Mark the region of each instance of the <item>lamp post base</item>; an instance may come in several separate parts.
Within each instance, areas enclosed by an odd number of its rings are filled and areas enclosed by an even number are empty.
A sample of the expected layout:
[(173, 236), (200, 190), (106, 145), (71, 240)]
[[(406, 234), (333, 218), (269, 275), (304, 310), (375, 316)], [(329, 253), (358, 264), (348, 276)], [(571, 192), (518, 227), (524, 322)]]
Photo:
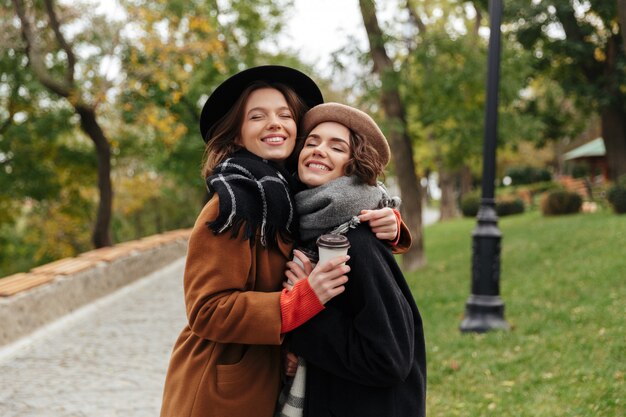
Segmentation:
[(466, 306), (465, 317), (460, 326), (461, 332), (467, 332), (484, 333), (493, 330), (509, 330), (510, 328), (504, 318), (504, 303), (499, 296), (476, 295), (472, 294), (467, 301)]

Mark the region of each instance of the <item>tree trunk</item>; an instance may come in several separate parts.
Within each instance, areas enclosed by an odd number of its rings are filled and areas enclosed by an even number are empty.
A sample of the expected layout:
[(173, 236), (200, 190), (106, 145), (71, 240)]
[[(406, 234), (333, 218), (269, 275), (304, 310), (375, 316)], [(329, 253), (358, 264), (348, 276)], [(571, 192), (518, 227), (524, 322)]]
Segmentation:
[(472, 3), (473, 6), (476, 14), (474, 21), (474, 24), (472, 32), (473, 39), (475, 40), (479, 39), (479, 32), (481, 25), (482, 19), (482, 15), (481, 8), (477, 7), (475, 3)]
[(80, 116), (81, 129), (88, 135), (93, 142), (95, 146), (97, 156), (98, 186), (100, 197), (98, 207), (96, 220), (93, 231), (92, 240), (95, 247), (98, 248), (111, 245), (112, 241), (110, 233), (110, 226), (112, 214), (112, 203), (113, 197), (112, 184), (110, 176), (111, 168), (111, 156), (110, 145), (97, 121), (94, 109), (86, 106), (75, 106), (76, 111)]
[(403, 219), (408, 226), (412, 236), (413, 242), (411, 248), (403, 257), (403, 266), (405, 270), (410, 271), (425, 265), (423, 242), (421, 187), (416, 174), (416, 168), (413, 158), (413, 152), (410, 138), (408, 137), (404, 106), (399, 93), (397, 75), (393, 69), (392, 63), (385, 50), (383, 35), (376, 17), (375, 5), (373, 0), (359, 0), (360, 7), (370, 46), (370, 52), (374, 65), (374, 70), (382, 80), (382, 93), (381, 102), (389, 124), (388, 137), (397, 174), (403, 202), (402, 209)]
[(626, 54), (626, 0), (617, 0), (617, 4), (618, 18), (620, 29), (622, 40), (622, 46)]
[(614, 105), (601, 108), (602, 138), (603, 136), (609, 169), (609, 178), (616, 181), (620, 176), (626, 175), (626, 116), (620, 106)]
[(60, 21), (57, 16), (53, 0), (44, 0), (45, 7), (49, 20), (49, 25), (59, 46), (66, 56), (67, 65), (64, 69), (64, 76), (56, 79), (45, 64), (46, 53), (38, 42), (38, 38), (32, 29), (31, 23), (22, 0), (13, 0), (14, 8), (21, 25), (21, 32), (26, 45), (26, 52), (29, 60), (29, 64), (39, 82), (52, 92), (68, 100), (80, 117), (81, 128), (95, 144), (98, 164), (98, 185), (100, 197), (92, 238), (93, 245), (97, 248), (112, 245), (110, 228), (112, 209), (112, 185), (110, 176), (111, 168), (110, 155), (110, 145), (97, 121), (94, 106), (84, 104), (80, 98), (80, 91), (76, 90), (74, 75), (75, 73), (76, 58), (71, 45), (65, 38), (60, 27)]
[(455, 193), (455, 175), (445, 168), (440, 163), (439, 170), (439, 186), (441, 190), (440, 211), (440, 221), (450, 220), (457, 216), (457, 207)]
[(466, 165), (462, 165), (459, 175), (460, 177), (459, 184), (460, 182), (459, 193), (459, 200), (466, 194), (472, 191), (473, 186), (472, 185), (472, 174), (470, 168)]
[(622, 175), (626, 174), (626, 115), (619, 84), (616, 80), (619, 69), (619, 36), (613, 36), (608, 39), (606, 47), (606, 54), (607, 58), (604, 63), (603, 76), (607, 79), (612, 80), (606, 87), (606, 95), (611, 98), (607, 104), (600, 108), (602, 134), (604, 141), (609, 170), (609, 179), (616, 180)]

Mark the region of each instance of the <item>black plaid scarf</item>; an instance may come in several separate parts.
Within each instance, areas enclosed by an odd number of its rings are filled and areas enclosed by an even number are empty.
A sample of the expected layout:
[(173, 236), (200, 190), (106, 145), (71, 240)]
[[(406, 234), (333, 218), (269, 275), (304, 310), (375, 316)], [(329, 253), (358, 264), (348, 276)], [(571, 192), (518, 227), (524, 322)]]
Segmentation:
[(259, 229), (262, 246), (276, 245), (277, 234), (285, 241), (291, 241), (295, 232), (295, 206), (291, 190), (296, 186), (295, 180), (284, 168), (270, 161), (265, 160), (244, 149), (236, 152), (229, 158), (215, 167), (212, 174), (205, 180), (210, 194), (217, 192), (219, 199), (219, 213), (217, 219), (211, 222), (207, 222), (207, 226), (216, 234), (222, 233), (231, 228), (233, 238), (237, 237), (243, 226), (243, 240), (251, 239)]

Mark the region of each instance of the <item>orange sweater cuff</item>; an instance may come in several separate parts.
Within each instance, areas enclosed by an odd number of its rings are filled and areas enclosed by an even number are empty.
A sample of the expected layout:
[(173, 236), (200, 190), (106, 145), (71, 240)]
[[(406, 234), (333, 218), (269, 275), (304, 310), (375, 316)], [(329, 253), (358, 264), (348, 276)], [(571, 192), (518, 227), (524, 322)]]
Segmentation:
[(295, 284), (291, 291), (284, 289), (281, 294), (280, 299), (280, 304), (282, 320), (281, 333), (286, 333), (300, 326), (324, 309), (324, 307), (310, 285), (307, 279), (303, 279)]
[(401, 234), (401, 226), (402, 222), (400, 213), (396, 208), (392, 209), (393, 212), (396, 217), (397, 223), (397, 229), (398, 231), (395, 240), (390, 243), (392, 247), (393, 247), (397, 246), (400, 240)]

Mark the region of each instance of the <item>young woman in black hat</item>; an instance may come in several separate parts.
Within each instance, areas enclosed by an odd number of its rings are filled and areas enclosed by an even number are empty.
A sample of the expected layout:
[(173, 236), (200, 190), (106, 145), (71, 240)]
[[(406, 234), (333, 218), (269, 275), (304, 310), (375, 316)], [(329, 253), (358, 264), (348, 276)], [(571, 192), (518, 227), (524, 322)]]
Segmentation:
[[(250, 68), (233, 76), (220, 85), (207, 100), (201, 115), (201, 133), (207, 145), (203, 173), (212, 196), (199, 215), (190, 237), (184, 276), (184, 287), (188, 324), (181, 333), (174, 347), (166, 379), (161, 413), (161, 417), (230, 416), (272, 416), (280, 386), (281, 345), (285, 332), (299, 326), (324, 309), (323, 304), (343, 291), (349, 267), (342, 264), (347, 258), (341, 257), (315, 269), (290, 291), (280, 291), (285, 264), (291, 257), (293, 237), (297, 235), (297, 221), (292, 193), (297, 186), (293, 176), (283, 166), (296, 145), (298, 122), (307, 109), (323, 101), (319, 89), (309, 77), (291, 68), (276, 66)], [(372, 229), (379, 232), (382, 239), (397, 235), (396, 216), (389, 211), (368, 212)]]
[[(298, 177), (309, 188), (295, 194), (296, 210), (300, 219), (300, 246), (315, 247), (318, 236), (331, 233), (336, 241), (338, 236), (346, 236), (349, 242), (348, 280), (344, 292), (326, 303), (324, 310), (291, 332), (287, 337), (287, 349), (301, 357), (300, 361), (289, 353), (288, 373), (294, 377), (291, 388), (288, 384), (282, 394), (279, 417), (368, 417), (423, 417), (425, 412), (426, 372), (425, 345), (421, 317), (410, 290), (388, 246), (379, 240), (354, 217), (363, 207), (370, 208), (397, 204), (398, 200), (390, 199), (385, 189), (377, 180), (389, 161), (389, 149), (386, 139), (372, 118), (360, 110), (337, 103), (326, 103), (312, 108), (305, 116), (303, 122), (304, 139), (298, 162)], [(288, 262), (286, 275), (291, 283), (300, 282), (312, 268), (309, 260), (298, 252), (302, 267), (295, 262)]]

